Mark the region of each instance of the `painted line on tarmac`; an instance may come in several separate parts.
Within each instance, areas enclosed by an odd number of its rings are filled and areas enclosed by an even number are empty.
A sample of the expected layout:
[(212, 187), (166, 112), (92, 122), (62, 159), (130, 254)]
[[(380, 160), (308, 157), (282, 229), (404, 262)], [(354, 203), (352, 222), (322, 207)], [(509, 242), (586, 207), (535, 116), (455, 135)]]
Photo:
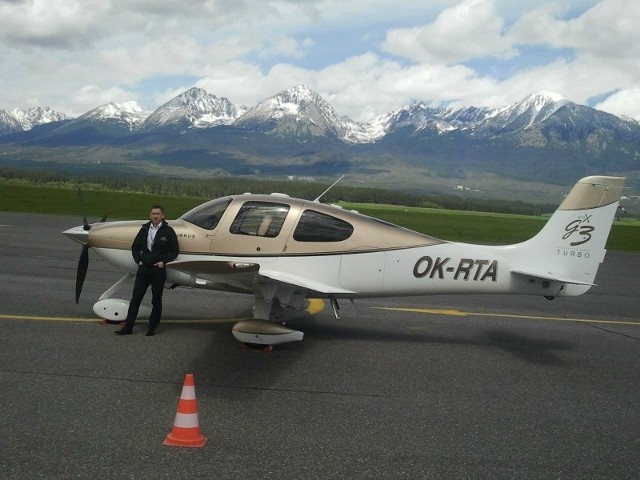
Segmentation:
[(10, 315), (4, 314), (0, 314), (0, 320), (26, 320), (49, 321), (79, 322), (91, 322), (96, 321), (95, 319), (74, 317), (63, 317), (41, 316)]
[[(48, 316), (38, 316), (16, 315), (0, 314), (0, 320), (12, 320), (35, 321), (51, 321), (66, 322), (89, 323), (99, 323), (103, 321), (98, 318), (62, 317)], [(247, 319), (246, 317), (241, 319), (186, 319), (182, 320), (162, 319), (162, 323), (183, 324), (214, 324), (233, 323)]]
[[(601, 320), (578, 318), (556, 317), (527, 315), (472, 312), (468, 312), (452, 309), (428, 309), (393, 307), (372, 307), (374, 309), (436, 315), (443, 315), (463, 317), (474, 316), (481, 316), (499, 318), (507, 318), (527, 320), (535, 320), (565, 322), (573, 322), (595, 324), (622, 325), (628, 325), (640, 327), (640, 322), (609, 320)], [(0, 320), (46, 321), (70, 322), (85, 323), (100, 323), (101, 319), (95, 318), (40, 316), (14, 315), (0, 314)], [(163, 319), (161, 323), (180, 324), (215, 324), (234, 323), (248, 318), (235, 318), (233, 319)]]
[(413, 308), (391, 307), (371, 307), (373, 308), (383, 310), (440, 315), (461, 316), (480, 316), (500, 318), (508, 318), (528, 320), (559, 321), (557, 322), (573, 322), (595, 324), (624, 325), (630, 325), (640, 327), (640, 322), (625, 321), (617, 320), (599, 320), (578, 318), (556, 317), (512, 314), (486, 313), (478, 312), (466, 312), (458, 310), (448, 309), (425, 309)]

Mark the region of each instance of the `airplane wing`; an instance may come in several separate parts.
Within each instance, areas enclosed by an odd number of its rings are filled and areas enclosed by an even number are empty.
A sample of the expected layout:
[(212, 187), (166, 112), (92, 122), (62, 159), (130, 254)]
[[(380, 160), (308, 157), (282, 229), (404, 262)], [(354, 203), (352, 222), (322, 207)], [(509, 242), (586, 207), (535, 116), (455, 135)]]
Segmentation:
[(553, 281), (570, 284), (588, 286), (596, 286), (596, 284), (566, 277), (549, 272), (544, 272), (529, 270), (525, 270), (515, 269), (510, 271), (512, 273), (528, 277), (534, 277), (543, 280)]
[(193, 261), (192, 260), (184, 261), (179, 260), (167, 263), (166, 268), (178, 271), (191, 277), (191, 284), (204, 288), (215, 290), (249, 294), (255, 293), (255, 288), (251, 288), (255, 283), (259, 266), (255, 264), (242, 264), (246, 268), (240, 269), (234, 268), (233, 262), (205, 260)]
[(283, 284), (297, 287), (320, 294), (330, 295), (331, 294), (354, 294), (355, 291), (338, 288), (332, 285), (328, 285), (314, 280), (308, 277), (301, 277), (301, 276), (288, 273), (260, 269), (260, 276), (270, 279)]
[(211, 260), (206, 260), (176, 260), (171, 262), (166, 265), (167, 268), (176, 270), (193, 275), (203, 274), (216, 275), (226, 275), (239, 274), (249, 272), (258, 272), (260, 265), (256, 263), (238, 262), (229, 261)]
[(198, 283), (198, 278), (221, 284), (227, 284), (246, 291), (255, 291), (266, 283), (275, 283), (321, 295), (351, 294), (355, 292), (322, 283), (311, 278), (270, 269), (257, 263), (211, 260), (179, 260), (167, 263), (167, 268), (174, 269), (195, 277), (195, 282)]

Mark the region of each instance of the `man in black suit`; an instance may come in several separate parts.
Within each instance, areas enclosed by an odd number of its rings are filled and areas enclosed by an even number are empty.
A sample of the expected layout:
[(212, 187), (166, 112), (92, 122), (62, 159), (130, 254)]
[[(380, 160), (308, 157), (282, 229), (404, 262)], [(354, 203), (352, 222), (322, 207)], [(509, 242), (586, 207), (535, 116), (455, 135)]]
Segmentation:
[(149, 215), (150, 221), (142, 225), (132, 244), (132, 256), (138, 267), (133, 292), (124, 326), (114, 333), (118, 335), (131, 334), (136, 320), (141, 302), (149, 286), (152, 290), (152, 309), (149, 319), (149, 325), (145, 336), (153, 336), (160, 322), (162, 307), (162, 298), (164, 286), (166, 279), (166, 264), (176, 258), (179, 252), (178, 240), (175, 232), (164, 219), (164, 208), (159, 205), (153, 205)]

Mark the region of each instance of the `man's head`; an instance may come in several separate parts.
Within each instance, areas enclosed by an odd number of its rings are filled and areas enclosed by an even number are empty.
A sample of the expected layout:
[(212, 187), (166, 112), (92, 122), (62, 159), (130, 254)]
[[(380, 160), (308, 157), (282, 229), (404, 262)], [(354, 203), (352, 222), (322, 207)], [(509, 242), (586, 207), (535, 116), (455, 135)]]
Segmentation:
[(150, 212), (149, 217), (154, 226), (156, 226), (161, 223), (164, 218), (164, 210), (162, 206), (160, 205), (153, 205), (151, 208)]

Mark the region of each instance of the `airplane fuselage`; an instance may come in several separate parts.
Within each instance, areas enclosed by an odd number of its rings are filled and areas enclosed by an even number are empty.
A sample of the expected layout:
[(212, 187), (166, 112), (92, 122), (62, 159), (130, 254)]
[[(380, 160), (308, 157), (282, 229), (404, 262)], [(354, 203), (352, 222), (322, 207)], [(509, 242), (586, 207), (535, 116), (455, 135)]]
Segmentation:
[[(527, 241), (515, 245), (493, 246), (448, 242), (341, 208), (279, 194), (263, 195), (246, 194), (219, 198), (202, 204), (169, 223), (175, 231), (179, 242), (179, 256), (166, 265), (168, 285), (254, 294), (254, 320), (281, 323), (318, 309), (309, 299), (329, 299), (338, 318), (336, 299), (440, 294), (499, 293), (540, 295), (549, 298), (580, 295), (593, 287), (597, 270), (605, 255), (605, 245), (619, 201), (624, 178), (599, 176), (581, 179), (539, 233)], [(83, 253), (90, 248), (111, 264), (131, 275), (138, 270), (129, 249), (143, 221), (106, 222), (67, 230), (66, 235), (84, 245)], [(263, 335), (261, 324), (255, 322), (238, 325), (237, 335)], [(100, 298), (103, 308), (120, 308), (120, 302), (104, 302), (120, 286), (120, 281)], [(278, 332), (272, 334), (297, 339), (293, 332)]]
[[(202, 271), (195, 274), (169, 268), (167, 283), (196, 288), (250, 292), (244, 285), (244, 281), (235, 283), (229, 273), (238, 271), (233, 265), (252, 265), (264, 273), (303, 279), (313, 272), (313, 281), (305, 279), (310, 290), (316, 290), (316, 296), (327, 296), (355, 298), (453, 293), (522, 293), (555, 296), (559, 294), (558, 289), (551, 290), (540, 283), (511, 276), (511, 261), (502, 253), (503, 247), (488, 247), (461, 243), (437, 242), (427, 245), (360, 251), (350, 251), (286, 254), (262, 253), (269, 248), (260, 248), (261, 240), (256, 240), (254, 249), (261, 251), (253, 255), (232, 255), (199, 251), (190, 253), (187, 246), (208, 234), (182, 220), (169, 222), (176, 231), (182, 250), (175, 263), (202, 264)], [(137, 268), (132, 258), (127, 239), (134, 237), (142, 222), (124, 222), (109, 225), (108, 230), (98, 224), (90, 231), (90, 240), (94, 251), (108, 262), (125, 271), (135, 273)], [(207, 241), (208, 246), (213, 247), (216, 243)]]

